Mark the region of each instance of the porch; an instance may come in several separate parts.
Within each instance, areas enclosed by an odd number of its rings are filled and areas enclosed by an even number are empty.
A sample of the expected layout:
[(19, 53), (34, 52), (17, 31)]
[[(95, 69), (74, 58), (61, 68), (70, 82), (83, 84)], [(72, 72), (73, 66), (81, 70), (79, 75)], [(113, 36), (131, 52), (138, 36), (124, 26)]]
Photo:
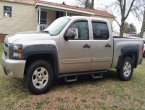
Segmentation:
[[(57, 6), (54, 4), (38, 3), (36, 3), (37, 14), (38, 16), (37, 23), (38, 21), (37, 30), (37, 31), (41, 31), (48, 27), (54, 20), (60, 17), (67, 16), (90, 16), (94, 14), (90, 12), (76, 10), (68, 7), (69, 8), (65, 7)], [(64, 3), (63, 6), (65, 6)]]

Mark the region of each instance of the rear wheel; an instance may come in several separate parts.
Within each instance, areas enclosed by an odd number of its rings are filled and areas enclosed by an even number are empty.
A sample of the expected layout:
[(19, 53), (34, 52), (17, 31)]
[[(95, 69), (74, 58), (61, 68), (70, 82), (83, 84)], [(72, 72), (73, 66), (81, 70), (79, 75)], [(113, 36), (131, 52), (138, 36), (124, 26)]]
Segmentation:
[(28, 88), (32, 94), (41, 94), (45, 93), (52, 87), (53, 81), (53, 73), (51, 65), (47, 62), (43, 60), (38, 60), (40, 61), (36, 61), (34, 62), (28, 67), (26, 75), (26, 83)]
[(132, 76), (133, 70), (133, 62), (131, 58), (130, 57), (126, 57), (126, 59), (125, 57), (121, 65), (121, 67), (117, 70), (118, 74), (118, 76), (121, 80), (126, 81), (130, 80)]

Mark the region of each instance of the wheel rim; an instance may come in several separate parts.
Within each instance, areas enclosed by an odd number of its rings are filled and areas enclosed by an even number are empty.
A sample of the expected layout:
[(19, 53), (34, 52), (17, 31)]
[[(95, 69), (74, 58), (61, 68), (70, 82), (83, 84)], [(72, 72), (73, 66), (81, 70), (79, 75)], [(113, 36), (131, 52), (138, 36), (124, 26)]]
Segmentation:
[(123, 73), (125, 77), (129, 77), (131, 73), (132, 69), (131, 71), (131, 63), (127, 61), (128, 62), (125, 62), (123, 69)]
[(47, 84), (48, 83), (49, 75), (47, 69), (43, 67), (40, 67), (36, 69), (35, 70), (33, 73), (32, 78), (32, 82), (35, 88), (40, 89), (44, 88)]

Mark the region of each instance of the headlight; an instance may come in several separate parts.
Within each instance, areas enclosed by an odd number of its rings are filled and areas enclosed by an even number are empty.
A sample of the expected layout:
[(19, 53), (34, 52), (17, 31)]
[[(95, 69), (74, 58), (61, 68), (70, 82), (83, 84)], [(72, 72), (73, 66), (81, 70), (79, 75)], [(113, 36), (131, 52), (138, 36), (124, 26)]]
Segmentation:
[(22, 59), (23, 46), (20, 44), (13, 44), (15, 45), (11, 45), (10, 50), (10, 58), (13, 59)]

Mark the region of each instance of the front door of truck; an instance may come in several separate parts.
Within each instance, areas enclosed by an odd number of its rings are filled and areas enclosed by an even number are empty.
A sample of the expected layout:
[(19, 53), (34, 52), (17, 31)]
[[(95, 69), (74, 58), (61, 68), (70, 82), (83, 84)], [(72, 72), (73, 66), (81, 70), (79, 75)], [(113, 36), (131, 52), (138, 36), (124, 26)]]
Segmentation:
[(92, 32), (92, 70), (100, 70), (109, 69), (111, 67), (113, 55), (113, 38), (110, 33), (108, 27), (107, 23), (105, 22), (92, 20), (92, 27), (91, 25), (92, 29), (91, 28)]
[(75, 31), (75, 38), (67, 41), (63, 39), (60, 39), (60, 58), (61, 56), (59, 63), (60, 61), (59, 65), (60, 69), (60, 73), (78, 72), (90, 71), (91, 69), (91, 43), (89, 33), (89, 25), (87, 20), (77, 20), (71, 24), (67, 30), (70, 30)]

